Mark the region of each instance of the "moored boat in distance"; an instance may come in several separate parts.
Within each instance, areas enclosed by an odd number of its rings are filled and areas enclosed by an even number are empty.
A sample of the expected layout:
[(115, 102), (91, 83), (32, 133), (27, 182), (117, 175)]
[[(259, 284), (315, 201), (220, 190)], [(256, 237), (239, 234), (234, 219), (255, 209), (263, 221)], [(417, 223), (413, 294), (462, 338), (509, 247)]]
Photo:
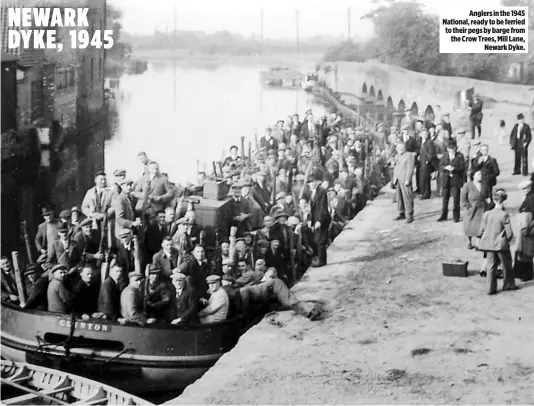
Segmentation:
[(51, 405), (77, 404), (84, 405), (153, 405), (149, 402), (105, 384), (72, 374), (26, 363), (3, 360), (0, 362), (1, 378), (1, 404), (6, 405), (40, 404)]
[(286, 67), (274, 67), (266, 71), (260, 72), (260, 76), (262, 84), (266, 87), (274, 87), (286, 89), (295, 89), (299, 87), (302, 80), (303, 75), (299, 72)]
[(302, 88), (306, 91), (311, 91), (316, 84), (318, 80), (318, 74), (316, 73), (307, 73), (302, 80), (301, 84)]
[(2, 324), (1, 335), (2, 355), (5, 359), (18, 362), (26, 362), (67, 371), (114, 386), (128, 392), (140, 395), (158, 391), (182, 390), (201, 376), (225, 353), (232, 349), (246, 329), (245, 321), (241, 318), (208, 324), (153, 324), (142, 327), (125, 325), (99, 319), (83, 320), (74, 320), (71, 316), (37, 310), (26, 310), (7, 302), (2, 302), (1, 320)]

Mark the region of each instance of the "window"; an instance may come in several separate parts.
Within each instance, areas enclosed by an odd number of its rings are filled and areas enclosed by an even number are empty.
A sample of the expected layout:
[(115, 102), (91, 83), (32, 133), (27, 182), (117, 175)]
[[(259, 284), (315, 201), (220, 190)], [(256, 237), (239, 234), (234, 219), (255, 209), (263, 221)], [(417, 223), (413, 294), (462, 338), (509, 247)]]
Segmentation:
[(59, 89), (64, 89), (75, 86), (75, 72), (74, 67), (57, 67), (56, 70), (56, 89), (61, 90)]

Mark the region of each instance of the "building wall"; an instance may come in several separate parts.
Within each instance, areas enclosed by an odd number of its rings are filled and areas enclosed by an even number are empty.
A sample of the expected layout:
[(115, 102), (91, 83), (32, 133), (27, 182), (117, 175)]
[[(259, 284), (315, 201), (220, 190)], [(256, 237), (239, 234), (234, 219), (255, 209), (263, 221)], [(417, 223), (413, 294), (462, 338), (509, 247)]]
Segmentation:
[(1, 66), (2, 70), (1, 75), (1, 110), (1, 131), (2, 133), (10, 129), (17, 129), (17, 95), (16, 72), (16, 62), (2, 62)]

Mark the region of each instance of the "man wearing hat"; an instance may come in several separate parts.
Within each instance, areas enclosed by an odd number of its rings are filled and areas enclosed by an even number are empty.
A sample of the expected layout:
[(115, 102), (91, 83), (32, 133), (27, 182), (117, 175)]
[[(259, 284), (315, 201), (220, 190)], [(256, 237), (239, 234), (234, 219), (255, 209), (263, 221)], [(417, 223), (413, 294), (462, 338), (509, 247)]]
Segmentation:
[(460, 222), (460, 192), (464, 182), (464, 174), (466, 170), (466, 161), (462, 153), (457, 150), (457, 145), (455, 141), (451, 140), (448, 145), (447, 152), (442, 158), (440, 162), (443, 195), (442, 200), (442, 212), (437, 221), (439, 222), (446, 221), (448, 216), (448, 205), (451, 195), (453, 199), (453, 216), (454, 222)]
[(54, 242), (58, 240), (58, 228), (60, 224), (54, 217), (54, 214), (52, 210), (49, 206), (43, 206), (42, 209), (42, 215), (44, 219), (43, 223), (39, 224), (36, 235), (35, 239), (35, 243), (38, 251), (41, 257), (45, 258), (46, 256), (50, 256), (53, 249)]
[(114, 182), (111, 187), (111, 197), (112, 201), (118, 196), (119, 196), (122, 190), (122, 189), (121, 185), (122, 181), (126, 179), (126, 170), (120, 169), (118, 169), (113, 172), (114, 178)]
[(74, 243), (76, 246), (78, 251), (85, 252), (85, 259), (96, 269), (97, 260), (98, 261), (103, 258), (104, 254), (99, 252), (100, 248), (100, 237), (98, 232), (92, 228), (92, 221), (89, 219), (85, 219), (80, 225), (81, 232), (76, 233), (73, 238)]
[[(280, 211), (282, 212), (277, 213), (275, 217), (276, 223), (271, 227), (270, 234), (271, 238), (275, 236), (279, 239), (281, 248), (282, 255), (285, 260), (289, 261), (290, 257), (290, 250), (289, 252), (290, 244), (290, 240), (291, 234), (289, 228), (286, 224), (289, 216), (286, 212)], [(278, 270), (283, 273), (284, 270)]]
[(70, 313), (72, 306), (73, 295), (66, 287), (65, 281), (67, 274), (67, 268), (64, 266), (59, 264), (52, 267), (50, 271), (50, 281), (47, 290), (47, 295), (48, 311), (57, 313), (66, 314)]
[(173, 191), (168, 188), (168, 179), (161, 175), (158, 162), (153, 161), (148, 162), (148, 173), (144, 176), (136, 183), (134, 191), (132, 193), (133, 196), (138, 199), (136, 206), (137, 212), (142, 212), (150, 218), (159, 211), (164, 210), (167, 205), (173, 198)]
[(76, 315), (84, 320), (88, 320), (92, 315), (96, 313), (98, 308), (98, 300), (100, 287), (100, 277), (97, 281), (96, 272), (90, 264), (85, 264), (80, 272), (80, 277), (74, 284), (72, 288), (73, 296), (73, 309)]
[(155, 322), (154, 318), (149, 319), (144, 311), (143, 294), (142, 289), (144, 276), (142, 273), (134, 271), (128, 274), (129, 282), (128, 286), (122, 290), (120, 299), (121, 309), (121, 316), (118, 320), (120, 324), (124, 324), (128, 323), (137, 324), (143, 326), (146, 324), (151, 324)]
[(514, 151), (515, 155), (514, 168), (513, 175), (523, 174), (523, 176), (528, 176), (528, 147), (532, 139), (531, 129), (530, 129), (529, 125), (524, 122), (524, 115), (521, 113), (516, 116), (518, 121), (514, 126), (511, 132), (510, 139), (510, 143), (511, 147)]
[(482, 190), (482, 194), (487, 203), (490, 201), (493, 193), (493, 188), (497, 182), (497, 178), (500, 174), (500, 171), (498, 163), (496, 159), (489, 155), (489, 146), (486, 144), (481, 144), (476, 155), (471, 161), (471, 175), (481, 170), (482, 180), (481, 178)]
[(477, 135), (481, 138), (481, 126), (483, 115), (482, 111), (483, 107), (483, 103), (479, 96), (475, 95), (473, 99), (469, 104), (470, 110), (471, 134), (472, 140)]
[(118, 239), (125, 231), (129, 232), (133, 228), (138, 227), (142, 224), (139, 218), (136, 219), (136, 215), (134, 210), (134, 206), (131, 197), (131, 193), (133, 185), (133, 181), (129, 179), (124, 179), (121, 183), (122, 190), (120, 194), (113, 202), (113, 206), (115, 214), (115, 235)]
[(55, 265), (60, 264), (69, 270), (74, 267), (80, 264), (82, 260), (82, 251), (80, 251), (74, 242), (69, 239), (69, 228), (65, 222), (58, 227), (58, 240), (54, 242), (50, 254), (47, 259), (47, 268), (50, 268)]
[[(135, 271), (135, 251), (133, 241), (133, 235), (131, 231), (127, 229), (125, 229), (120, 232), (119, 238), (117, 254), (116, 259), (116, 263), (123, 269), (125, 274)], [(142, 256), (143, 253), (141, 249), (140, 256), (143, 263)]]
[(186, 276), (179, 272), (173, 272), (171, 278), (174, 289), (174, 293), (171, 297), (171, 304), (170, 308), (171, 314), (171, 324), (198, 323), (199, 319), (198, 314), (198, 300), (193, 289), (187, 285)]
[(206, 278), (210, 295), (209, 300), (202, 298), (199, 300), (204, 307), (199, 313), (200, 321), (202, 323), (211, 323), (220, 322), (226, 320), (230, 303), (228, 296), (225, 290), (221, 288), (221, 277), (217, 275), (211, 275)]
[(161, 271), (162, 279), (168, 282), (173, 270), (178, 266), (178, 261), (180, 254), (179, 250), (173, 246), (173, 242), (171, 238), (167, 236), (163, 238), (160, 245), (161, 249), (157, 253), (153, 255), (152, 262), (153, 268)]
[(149, 278), (144, 282), (149, 284), (148, 285), (146, 300), (147, 317), (156, 319), (157, 320), (169, 320), (170, 318), (172, 291), (168, 279), (163, 281), (160, 277), (161, 271), (157, 266), (149, 265)]
[(249, 222), (252, 229), (257, 229), (261, 227), (264, 214), (263, 208), (254, 198), (251, 191), (252, 184), (248, 181), (244, 181), (242, 185), (241, 192), (241, 198), (247, 201), (250, 208), (250, 213)]
[(73, 206), (71, 209), (71, 225), (74, 227), (79, 228), (79, 225), (84, 219), (83, 213), (81, 211), (78, 206)]
[(317, 249), (315, 254), (317, 257), (316, 266), (320, 267), (326, 265), (327, 259), (326, 245), (328, 244), (328, 232), (331, 220), (331, 219), (328, 209), (328, 201), (326, 191), (319, 185), (320, 179), (318, 179), (316, 174), (311, 173), (308, 180), (308, 185), (310, 189), (311, 193), (310, 203), (311, 211), (310, 215), (311, 219), (311, 226), (314, 231), (314, 238)]
[(95, 186), (89, 189), (86, 193), (82, 202), (81, 210), (86, 217), (101, 222), (104, 218), (108, 210), (111, 206), (111, 199), (112, 195), (110, 190), (107, 187), (106, 173), (102, 171), (100, 171), (95, 174), (94, 182), (95, 180)]
[(242, 198), (241, 193), (241, 184), (233, 184), (231, 188), (233, 196), (229, 204), (231, 216), (231, 225), (236, 226), (238, 229), (237, 235), (242, 235), (246, 231), (250, 231), (251, 229), (249, 218), (252, 216), (250, 204), (247, 200)]

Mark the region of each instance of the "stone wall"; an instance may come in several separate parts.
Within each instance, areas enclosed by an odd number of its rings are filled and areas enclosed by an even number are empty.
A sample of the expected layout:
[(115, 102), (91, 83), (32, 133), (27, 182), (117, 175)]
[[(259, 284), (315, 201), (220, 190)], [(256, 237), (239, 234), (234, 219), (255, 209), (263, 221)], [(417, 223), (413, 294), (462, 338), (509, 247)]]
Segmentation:
[[(496, 83), (460, 77), (444, 77), (425, 74), (409, 71), (395, 66), (372, 62), (359, 63), (355, 62), (338, 62), (337, 85), (333, 74), (328, 75), (326, 81), (328, 86), (340, 92), (349, 93), (367, 100), (380, 103), (393, 109), (403, 110), (410, 108), (419, 115), (423, 116), (427, 112), (453, 112), (453, 95), (459, 91), (474, 87), (476, 92), (486, 99), (504, 102), (509, 102), (520, 105), (527, 106), (532, 103), (533, 95), (528, 86)], [(520, 112), (526, 108), (517, 106)]]

